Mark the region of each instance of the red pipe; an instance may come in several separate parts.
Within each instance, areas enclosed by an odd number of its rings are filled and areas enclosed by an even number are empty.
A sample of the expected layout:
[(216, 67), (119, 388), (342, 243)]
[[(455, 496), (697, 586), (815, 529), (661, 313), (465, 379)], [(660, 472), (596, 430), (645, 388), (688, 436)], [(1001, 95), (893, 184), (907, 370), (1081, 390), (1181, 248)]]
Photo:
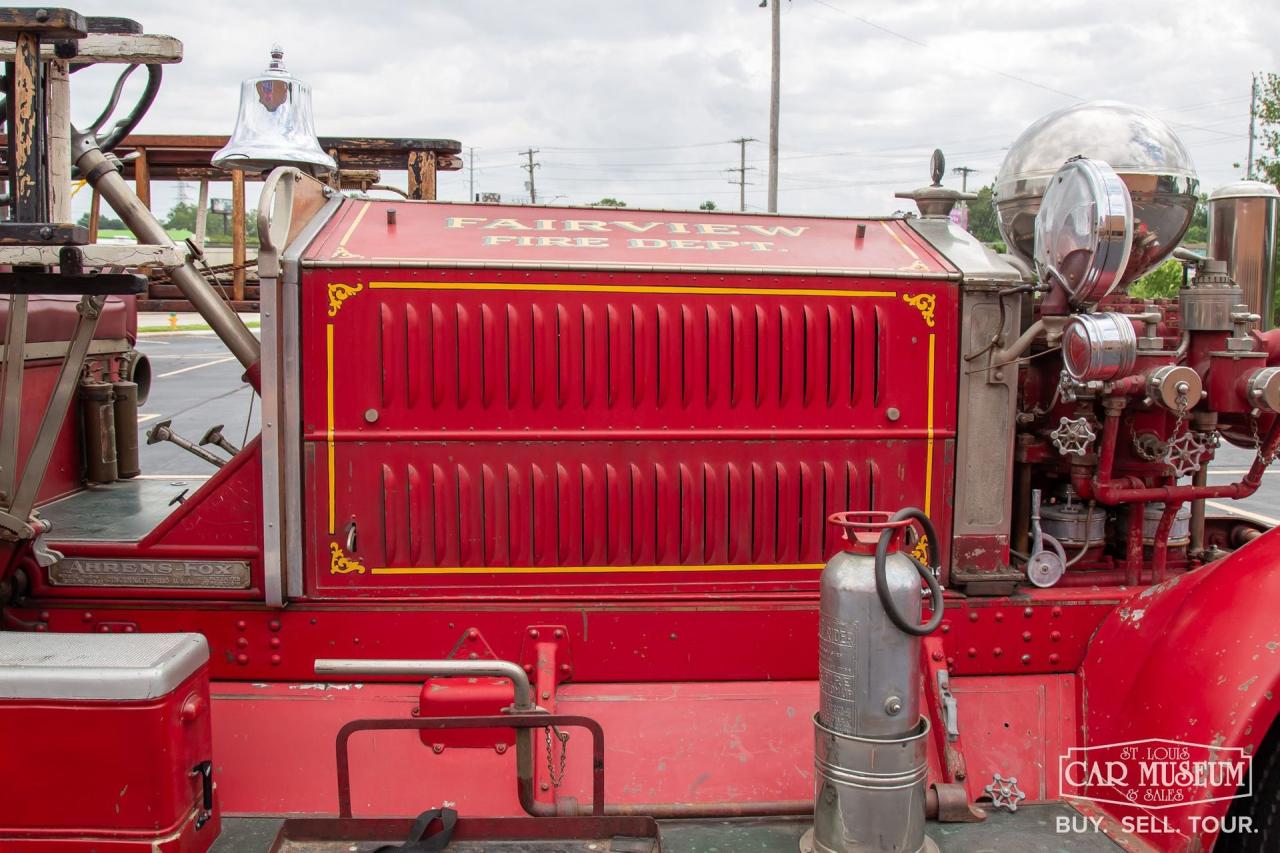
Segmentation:
[(1182, 505), (1182, 501), (1170, 501), (1165, 507), (1158, 524), (1154, 537), (1153, 563), (1152, 568), (1153, 581), (1158, 584), (1166, 580), (1166, 572), (1168, 545), (1168, 540), (1174, 520), (1178, 511)]
[(1108, 407), (1104, 425), (1103, 440), (1097, 473), (1091, 479), (1084, 473), (1072, 474), (1073, 486), (1084, 500), (1094, 499), (1106, 505), (1156, 501), (1168, 503), (1205, 499), (1242, 499), (1251, 496), (1258, 488), (1265, 470), (1280, 446), (1280, 417), (1273, 423), (1248, 472), (1237, 483), (1213, 486), (1169, 486), (1147, 487), (1137, 478), (1110, 479), (1118, 434), (1120, 409)]
[(1143, 548), (1144, 542), (1143, 531), (1145, 512), (1145, 503), (1135, 503), (1130, 506), (1128, 524), (1127, 558), (1125, 564), (1125, 583), (1129, 586), (1134, 586), (1138, 584), (1143, 564)]

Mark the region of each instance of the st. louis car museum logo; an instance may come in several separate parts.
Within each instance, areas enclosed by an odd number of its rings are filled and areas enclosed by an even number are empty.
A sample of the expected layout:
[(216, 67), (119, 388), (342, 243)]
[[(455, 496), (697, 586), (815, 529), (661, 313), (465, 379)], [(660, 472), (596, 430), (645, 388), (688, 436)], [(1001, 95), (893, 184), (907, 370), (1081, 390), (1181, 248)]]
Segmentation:
[(1119, 743), (1069, 748), (1066, 755), (1060, 756), (1060, 779), (1064, 796), (1096, 802), (1139, 807), (1145, 810), (1175, 808), (1191, 804), (1246, 797), (1252, 795), (1252, 774), (1251, 757), (1243, 748), (1190, 743), (1163, 739), (1144, 739)]

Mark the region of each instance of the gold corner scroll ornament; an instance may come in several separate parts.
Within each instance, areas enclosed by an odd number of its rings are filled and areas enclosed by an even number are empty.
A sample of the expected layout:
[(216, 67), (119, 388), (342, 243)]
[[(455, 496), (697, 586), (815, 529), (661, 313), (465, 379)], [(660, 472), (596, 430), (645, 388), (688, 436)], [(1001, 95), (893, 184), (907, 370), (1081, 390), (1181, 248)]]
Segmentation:
[(354, 573), (363, 574), (366, 570), (365, 566), (357, 559), (347, 557), (338, 543), (330, 542), (331, 556), (331, 574), (345, 574)]
[(924, 293), (920, 294), (903, 294), (903, 301), (919, 310), (927, 326), (931, 328), (935, 327), (935, 314), (937, 299), (934, 294)]
[(928, 549), (929, 545), (927, 535), (921, 535), (914, 546), (909, 553), (918, 561), (924, 565), (928, 565), (928, 558), (929, 554)]
[(363, 290), (363, 284), (349, 285), (341, 283), (329, 283), (328, 288), (328, 299), (329, 303), (328, 312), (329, 317), (336, 317), (339, 310), (350, 297)]

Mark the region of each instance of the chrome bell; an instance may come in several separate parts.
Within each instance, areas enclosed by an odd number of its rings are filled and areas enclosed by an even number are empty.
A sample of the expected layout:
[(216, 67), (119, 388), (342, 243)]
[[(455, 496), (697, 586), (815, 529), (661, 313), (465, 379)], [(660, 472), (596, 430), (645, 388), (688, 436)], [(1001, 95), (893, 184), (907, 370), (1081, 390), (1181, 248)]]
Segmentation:
[(212, 164), (225, 169), (261, 172), (280, 166), (294, 166), (313, 174), (336, 171), (337, 163), (320, 147), (314, 127), (310, 86), (289, 74), (284, 68), (282, 48), (276, 44), (271, 51), (271, 63), (262, 75), (244, 80), (241, 89), (240, 107), (234, 132), (227, 145), (212, 157)]

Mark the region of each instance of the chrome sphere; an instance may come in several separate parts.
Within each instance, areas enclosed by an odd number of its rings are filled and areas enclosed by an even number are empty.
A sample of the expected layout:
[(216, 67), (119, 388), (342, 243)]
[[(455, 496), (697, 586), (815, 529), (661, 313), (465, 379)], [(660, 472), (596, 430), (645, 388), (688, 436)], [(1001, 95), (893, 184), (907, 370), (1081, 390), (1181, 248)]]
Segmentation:
[(1197, 200), (1198, 179), (1186, 148), (1165, 122), (1138, 108), (1117, 102), (1097, 101), (1075, 105), (1050, 114), (1033, 123), (1015, 140), (996, 177), (993, 193), (1000, 229), (1010, 251), (1031, 263), (1034, 247), (1035, 217), (1049, 181), (1065, 161), (1077, 155), (1107, 162), (1125, 183), (1132, 198), (1135, 219), (1130, 257), (1119, 284), (1131, 282), (1163, 261), (1179, 243), (1190, 224)]

